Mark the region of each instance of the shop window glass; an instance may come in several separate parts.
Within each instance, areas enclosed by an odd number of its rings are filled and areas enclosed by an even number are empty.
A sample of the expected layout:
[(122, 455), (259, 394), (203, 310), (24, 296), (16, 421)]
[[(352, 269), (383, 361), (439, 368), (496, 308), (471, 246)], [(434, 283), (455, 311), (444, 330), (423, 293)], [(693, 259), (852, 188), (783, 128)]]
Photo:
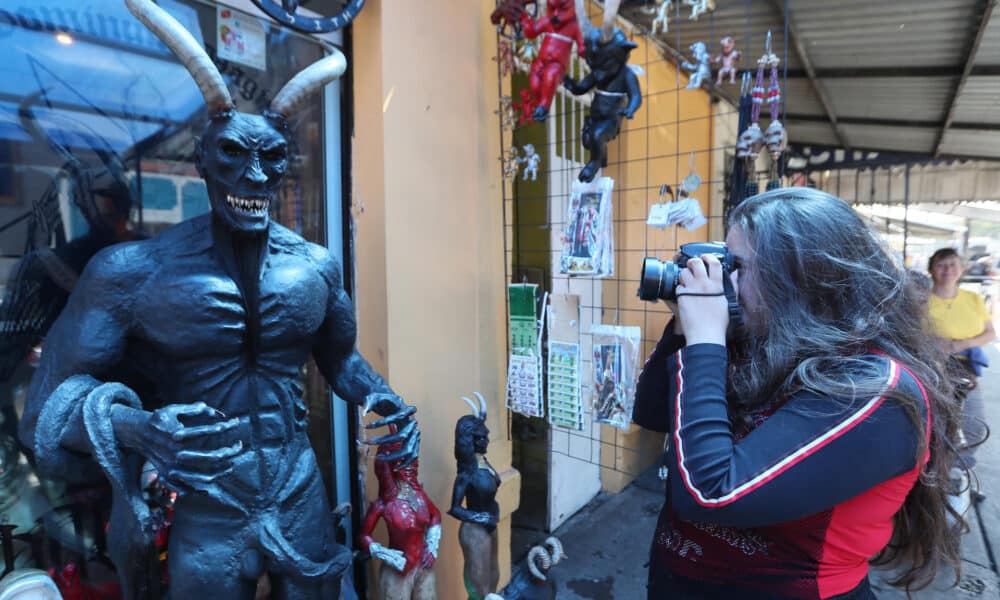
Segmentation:
[[(1, 573), (20, 567), (44, 568), (97, 587), (115, 580), (105, 553), (104, 529), (110, 507), (110, 492), (104, 485), (74, 486), (39, 479), (15, 434), (33, 370), (44, 347), (44, 335), (59, 312), (88, 259), (104, 246), (155, 235), (171, 225), (209, 211), (208, 196), (194, 165), (194, 141), (207, 121), (206, 107), (193, 80), (171, 53), (116, 0), (16, 0), (0, 4), (0, 230), (0, 527)], [(207, 49), (227, 81), (239, 110), (258, 114), (287, 80), (325, 54), (323, 46), (260, 18), (261, 38), (245, 40), (246, 44), (265, 43), (266, 69), (216, 57), (220, 7), (197, 0), (159, 0)], [(278, 201), (272, 204), (272, 219), (320, 244), (325, 235), (322, 103), (318, 94), (291, 121), (295, 139), (292, 170)], [(328, 390), (311, 362), (301, 375), (314, 425), (310, 429), (324, 475), (330, 474)]]

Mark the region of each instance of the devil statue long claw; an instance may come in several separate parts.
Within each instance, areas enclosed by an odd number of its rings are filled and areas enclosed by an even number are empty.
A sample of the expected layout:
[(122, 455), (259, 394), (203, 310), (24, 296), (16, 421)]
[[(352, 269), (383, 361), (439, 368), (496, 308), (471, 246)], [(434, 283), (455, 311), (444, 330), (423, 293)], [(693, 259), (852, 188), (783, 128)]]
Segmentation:
[(416, 413), (416, 407), (408, 406), (398, 412), (382, 419), (364, 425), (366, 429), (372, 429), (402, 422), (409, 420), (412, 415)]
[(417, 431), (407, 439), (402, 448), (389, 454), (384, 455), (380, 454), (376, 456), (376, 460), (390, 463), (400, 461), (395, 468), (397, 470), (406, 467), (419, 457), (419, 452), (420, 432)]
[(373, 411), (380, 416), (385, 417), (396, 413), (406, 406), (401, 397), (393, 393), (385, 392), (377, 392), (369, 394), (365, 397), (362, 414), (366, 414)]
[(375, 445), (380, 445), (405, 440), (411, 435), (416, 428), (417, 424), (417, 420), (411, 420), (410, 422), (397, 432), (393, 432), (388, 434), (365, 441), (366, 444)]

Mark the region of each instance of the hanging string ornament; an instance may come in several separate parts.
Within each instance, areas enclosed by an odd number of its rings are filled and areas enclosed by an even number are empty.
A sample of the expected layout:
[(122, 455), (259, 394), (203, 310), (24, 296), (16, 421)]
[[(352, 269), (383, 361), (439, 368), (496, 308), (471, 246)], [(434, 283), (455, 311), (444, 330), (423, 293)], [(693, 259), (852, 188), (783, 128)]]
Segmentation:
[(520, 156), (517, 146), (513, 146), (507, 150), (501, 158), (503, 175), (504, 179), (513, 180), (517, 175), (519, 171)]
[(507, 130), (512, 129), (517, 121), (517, 117), (515, 113), (515, 107), (510, 96), (505, 95), (500, 97), (500, 107), (495, 113), (500, 117), (502, 129)]
[[(747, 179), (745, 157), (741, 157), (737, 151), (737, 156), (734, 161), (729, 192), (729, 201), (726, 207), (725, 221), (728, 222), (728, 212), (740, 204), (745, 196)], [(751, 92), (752, 76), (751, 72), (745, 71), (742, 75), (739, 107), (738, 130), (742, 134), (749, 126), (751, 118), (752, 104)]]
[(498, 43), (498, 55), (494, 59), (499, 65), (501, 73), (501, 77), (506, 77), (515, 70), (515, 64), (514, 53), (512, 44), (508, 40), (501, 39)]
[(746, 191), (744, 197), (749, 197), (755, 195), (759, 192), (759, 186), (757, 182), (755, 162), (764, 146), (764, 136), (759, 124), (761, 110), (764, 103), (765, 91), (763, 85), (764, 71), (777, 57), (771, 53), (771, 32), (769, 31), (766, 38), (765, 53), (757, 62), (758, 68), (754, 85), (751, 91), (751, 115), (750, 124), (740, 136), (736, 148), (737, 156), (744, 159), (745, 163), (746, 183)]
[(779, 60), (776, 55), (770, 53), (770, 35), (769, 37), (766, 57), (771, 70), (769, 86), (767, 93), (767, 101), (769, 106), (770, 124), (764, 134), (764, 141), (771, 158), (769, 178), (767, 190), (777, 189), (782, 186), (779, 177), (779, 166), (782, 159), (782, 155), (787, 147), (788, 139), (787, 133), (780, 120), (781, 96), (781, 91), (778, 81), (778, 68)]

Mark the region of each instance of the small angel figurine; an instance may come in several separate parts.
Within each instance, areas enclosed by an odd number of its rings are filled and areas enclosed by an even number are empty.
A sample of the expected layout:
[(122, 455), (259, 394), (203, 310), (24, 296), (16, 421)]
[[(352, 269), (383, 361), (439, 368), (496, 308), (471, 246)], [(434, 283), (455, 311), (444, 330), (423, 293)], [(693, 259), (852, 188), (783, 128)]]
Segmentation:
[(684, 0), (684, 4), (691, 7), (691, 13), (689, 19), (696, 21), (701, 14), (714, 11), (716, 7), (714, 0)]
[(735, 84), (735, 78), (742, 55), (740, 51), (735, 49), (735, 44), (734, 39), (730, 36), (725, 36), (720, 41), (720, 53), (711, 58), (712, 64), (722, 65), (717, 74), (716, 85), (722, 85), (724, 77), (728, 74), (730, 84)]
[(515, 146), (510, 147), (512, 148), (507, 149), (501, 158), (503, 177), (510, 180), (516, 178), (519, 168), (520, 157), (518, 148)]
[(704, 80), (711, 79), (711, 74), (709, 64), (710, 56), (704, 43), (699, 41), (692, 44), (689, 48), (693, 56), (695, 62), (691, 63), (686, 61), (682, 62), (682, 67), (692, 72), (686, 89), (697, 89), (701, 87)]
[(665, 35), (668, 31), (669, 19), (669, 12), (672, 4), (672, 0), (660, 0), (655, 10), (656, 15), (652, 22), (651, 28), (651, 33), (655, 35), (659, 27)]
[(538, 168), (540, 161), (540, 157), (531, 143), (524, 145), (523, 150), (524, 156), (519, 158), (517, 162), (526, 164), (526, 165), (522, 174), (522, 180), (527, 181), (530, 172), (531, 177), (531, 181), (537, 181), (537, 176)]

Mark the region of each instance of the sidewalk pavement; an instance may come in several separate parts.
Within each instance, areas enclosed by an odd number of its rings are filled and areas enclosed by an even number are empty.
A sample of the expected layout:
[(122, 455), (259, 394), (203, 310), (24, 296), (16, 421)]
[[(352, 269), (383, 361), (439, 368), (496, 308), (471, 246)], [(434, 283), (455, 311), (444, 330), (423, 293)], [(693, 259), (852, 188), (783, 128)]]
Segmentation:
[[(584, 509), (555, 532), (564, 545), (568, 557), (550, 571), (557, 584), (557, 599), (566, 600), (645, 600), (648, 550), (663, 497), (662, 485), (652, 468), (617, 495), (600, 494)], [(954, 573), (942, 572), (930, 587), (912, 595), (917, 600), (950, 600), (972, 598), (1000, 598), (1000, 580), (997, 568), (997, 555), (1000, 551), (1000, 343), (990, 345), (987, 352), (993, 366), (980, 380), (986, 406), (986, 419), (996, 432), (978, 451), (976, 473), (985, 499), (973, 505), (966, 516), (971, 529), (962, 540), (962, 574), (958, 585), (953, 587)], [(887, 572), (872, 570), (872, 581), (876, 596), (881, 600), (905, 600), (906, 594), (887, 585)]]

